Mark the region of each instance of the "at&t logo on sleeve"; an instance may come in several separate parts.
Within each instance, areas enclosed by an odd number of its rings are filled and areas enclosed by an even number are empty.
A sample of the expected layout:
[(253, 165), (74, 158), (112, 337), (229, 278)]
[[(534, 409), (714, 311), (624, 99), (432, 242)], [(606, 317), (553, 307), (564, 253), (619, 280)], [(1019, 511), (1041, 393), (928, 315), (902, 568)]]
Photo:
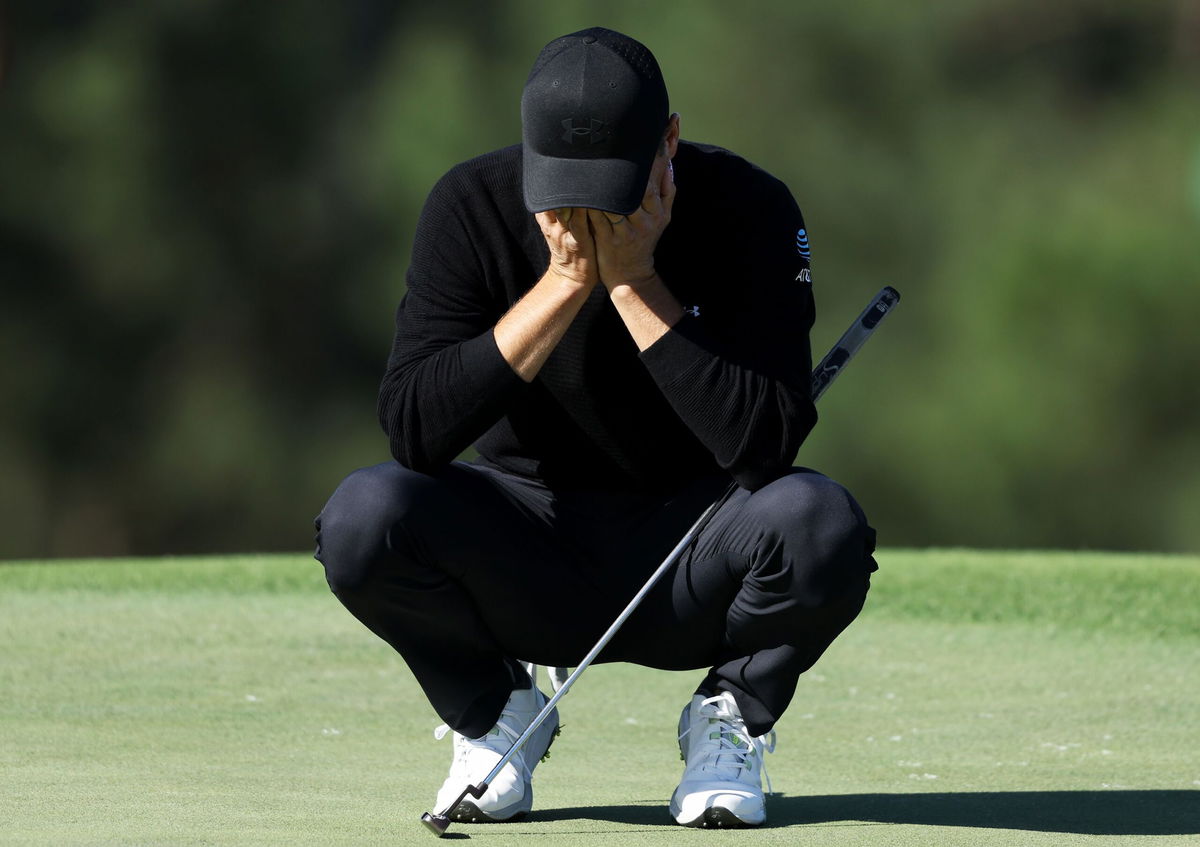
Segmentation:
[(811, 253), (806, 229), (802, 228), (798, 230), (796, 238), (796, 248), (800, 255), (807, 260), (811, 258)]

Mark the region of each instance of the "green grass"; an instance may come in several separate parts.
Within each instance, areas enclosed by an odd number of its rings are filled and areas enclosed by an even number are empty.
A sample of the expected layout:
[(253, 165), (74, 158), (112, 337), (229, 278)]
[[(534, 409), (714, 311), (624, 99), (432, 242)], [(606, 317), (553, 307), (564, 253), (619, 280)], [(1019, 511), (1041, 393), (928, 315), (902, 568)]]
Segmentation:
[[(680, 773), (673, 725), (698, 676), (611, 665), (591, 668), (560, 706), (565, 732), (536, 778), (536, 813), (523, 823), (450, 829), (484, 844), (715, 844), (1195, 844), (1200, 831), (1200, 557), (886, 550), (867, 610), (806, 677), (779, 728), (779, 748), (767, 763), (775, 789), (766, 829), (733, 833), (694, 831), (670, 825), (664, 806)], [(341, 609), (327, 591), (318, 564), (300, 555), (0, 564), (0, 844), (433, 844), (416, 820), (432, 800), (449, 760), (449, 743), (432, 740), (435, 718), (402, 662)]]

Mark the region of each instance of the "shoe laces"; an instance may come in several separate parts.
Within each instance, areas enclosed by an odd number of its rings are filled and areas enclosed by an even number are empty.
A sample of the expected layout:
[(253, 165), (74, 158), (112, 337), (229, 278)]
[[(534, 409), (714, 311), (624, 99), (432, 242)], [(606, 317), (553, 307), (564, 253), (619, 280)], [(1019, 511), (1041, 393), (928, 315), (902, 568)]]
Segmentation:
[(731, 708), (725, 694), (703, 699), (696, 718), (678, 738), (681, 742), (693, 732), (707, 730), (707, 744), (703, 745), (697, 753), (704, 758), (700, 765), (701, 769), (716, 773), (733, 768), (735, 779), (740, 779), (742, 771), (753, 772), (755, 759), (759, 764), (762, 775), (767, 781), (767, 793), (773, 793), (772, 784), (765, 765), (764, 754), (774, 752), (776, 744), (776, 734), (774, 729), (761, 736), (751, 736), (741, 716)]
[[(509, 748), (520, 736), (522, 731), (517, 730), (507, 719), (520, 718), (520, 714), (512, 710), (504, 709), (496, 723), (488, 733), (477, 739), (468, 738), (460, 733), (454, 731), (455, 765), (465, 764), (475, 750), (486, 749), (503, 756)], [(520, 750), (510, 761), (519, 765), (524, 777), (531, 778), (532, 770), (526, 763)], [(448, 724), (441, 724), (434, 729), (434, 738), (439, 741), (452, 731)]]

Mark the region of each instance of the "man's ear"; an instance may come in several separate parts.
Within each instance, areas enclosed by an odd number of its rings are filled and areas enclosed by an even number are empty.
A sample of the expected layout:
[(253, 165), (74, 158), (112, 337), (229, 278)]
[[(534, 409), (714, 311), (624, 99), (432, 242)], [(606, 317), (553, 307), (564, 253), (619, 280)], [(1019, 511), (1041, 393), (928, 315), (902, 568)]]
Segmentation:
[(676, 112), (669, 117), (667, 127), (664, 134), (664, 143), (665, 153), (668, 159), (674, 158), (677, 150), (680, 136), (680, 114)]

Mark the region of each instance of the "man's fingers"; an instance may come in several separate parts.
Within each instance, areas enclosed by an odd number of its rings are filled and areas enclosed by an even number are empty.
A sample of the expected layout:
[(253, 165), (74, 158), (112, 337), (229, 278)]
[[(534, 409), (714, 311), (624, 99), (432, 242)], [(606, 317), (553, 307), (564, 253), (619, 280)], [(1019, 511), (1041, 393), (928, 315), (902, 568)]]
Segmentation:
[(535, 213), (535, 217), (544, 230), (549, 226), (560, 224), (564, 227), (570, 229), (570, 224), (574, 216), (575, 209), (571, 207), (563, 207), (552, 209), (541, 212)]
[(573, 214), (571, 209), (560, 208), (537, 213), (535, 216), (552, 253), (564, 259), (568, 257), (591, 258), (595, 251), (593, 234), (588, 224), (588, 216), (583, 214)]
[(589, 216), (572, 214), (569, 222), (565, 226), (581, 251), (589, 254), (593, 251), (594, 237), (593, 231), (589, 224)]
[(656, 218), (661, 215), (665, 209), (669, 209), (669, 201), (668, 196), (674, 186), (671, 180), (670, 168), (663, 168), (663, 172), (658, 179), (649, 182), (641, 203), (641, 210)]
[(663, 207), (669, 214), (673, 206), (676, 190), (674, 179), (673, 163), (668, 159), (668, 165), (664, 172), (660, 188), (660, 193)]
[(649, 181), (643, 196), (639, 209), (635, 214), (643, 211), (653, 216), (657, 213), (660, 200), (660, 185), (658, 181)]
[(587, 209), (588, 218), (591, 222), (593, 227), (603, 227), (603, 231), (611, 230), (620, 225), (626, 221), (626, 217), (615, 213), (593, 209)]
[(554, 233), (554, 228), (562, 222), (556, 213), (559, 210), (547, 210), (547, 211), (535, 213), (535, 217), (544, 235), (548, 238), (553, 237)]
[(594, 231), (603, 234), (610, 234), (615, 225), (614, 217), (619, 221), (622, 216), (613, 216), (609, 213), (594, 209), (587, 209), (587, 219), (590, 223)]

